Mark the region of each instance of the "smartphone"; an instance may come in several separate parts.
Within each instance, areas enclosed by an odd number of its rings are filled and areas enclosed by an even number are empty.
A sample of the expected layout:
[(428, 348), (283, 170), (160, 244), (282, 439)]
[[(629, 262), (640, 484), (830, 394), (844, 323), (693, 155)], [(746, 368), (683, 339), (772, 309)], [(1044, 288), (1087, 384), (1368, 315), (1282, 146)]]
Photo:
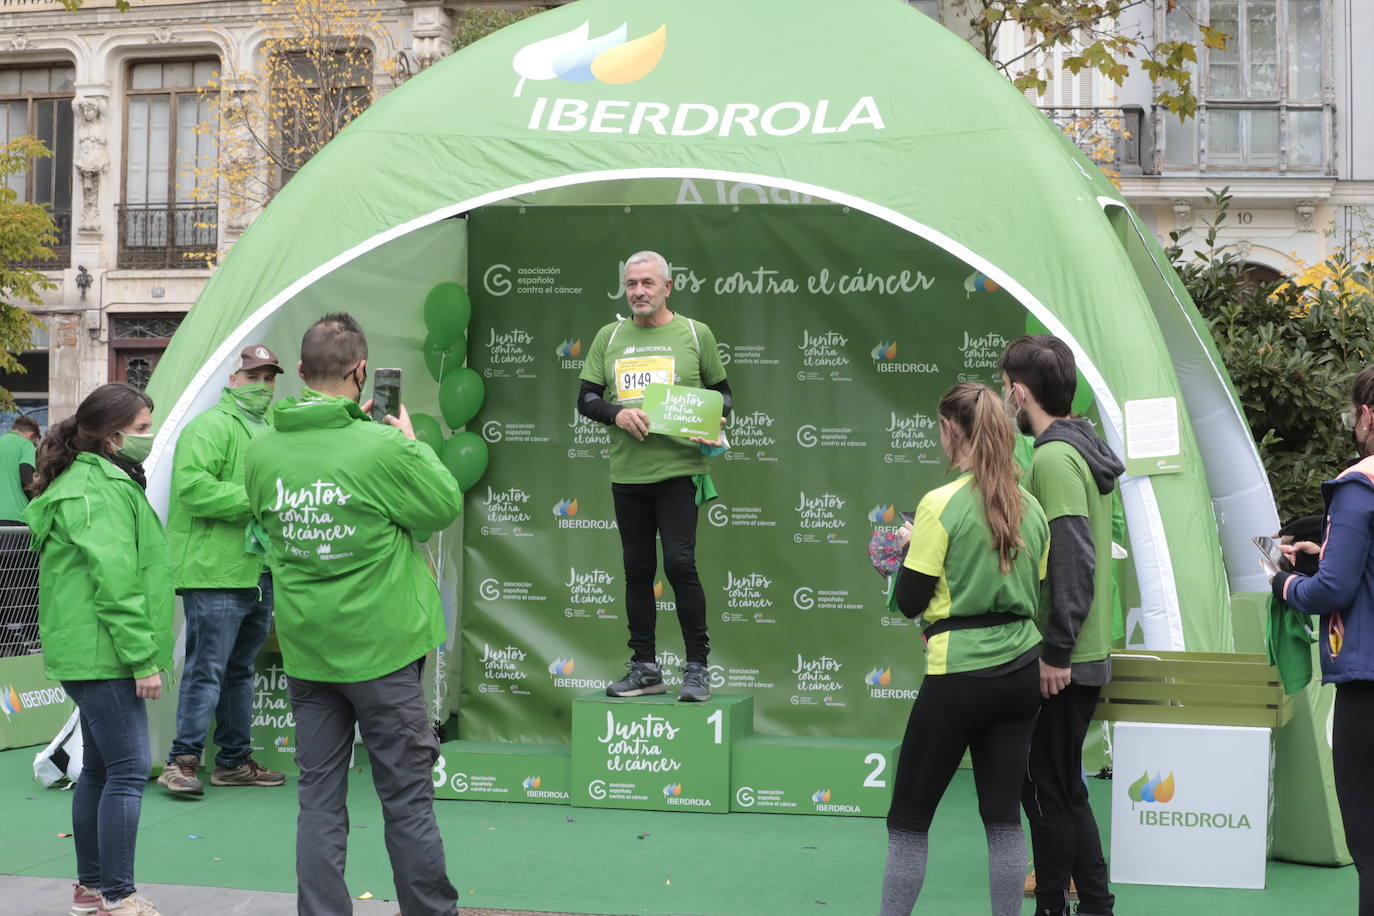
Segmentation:
[(398, 416), (401, 402), (401, 384), (402, 370), (398, 368), (380, 368), (373, 371), (374, 384), (373, 391), (372, 419), (377, 422), (383, 422), (387, 415)]
[(915, 513), (914, 511), (900, 511), (900, 516), (905, 523), (914, 523)]
[(1292, 568), (1274, 540), (1267, 536), (1256, 536), (1251, 539), (1262, 555), (1261, 564), (1267, 572), (1271, 575), (1281, 570), (1288, 570)]

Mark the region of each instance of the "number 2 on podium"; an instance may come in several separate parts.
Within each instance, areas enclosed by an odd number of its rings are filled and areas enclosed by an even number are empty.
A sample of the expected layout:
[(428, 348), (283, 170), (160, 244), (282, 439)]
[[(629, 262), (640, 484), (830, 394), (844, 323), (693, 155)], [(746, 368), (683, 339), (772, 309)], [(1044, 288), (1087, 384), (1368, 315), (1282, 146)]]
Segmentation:
[(877, 753), (871, 753), (865, 757), (864, 764), (876, 764), (875, 768), (871, 771), (863, 783), (863, 787), (886, 788), (886, 780), (877, 778), (886, 770), (887, 761), (884, 755)]
[(706, 723), (714, 725), (714, 743), (718, 745), (722, 743), (722, 735), (723, 713), (721, 709), (717, 709), (712, 715), (707, 718)]

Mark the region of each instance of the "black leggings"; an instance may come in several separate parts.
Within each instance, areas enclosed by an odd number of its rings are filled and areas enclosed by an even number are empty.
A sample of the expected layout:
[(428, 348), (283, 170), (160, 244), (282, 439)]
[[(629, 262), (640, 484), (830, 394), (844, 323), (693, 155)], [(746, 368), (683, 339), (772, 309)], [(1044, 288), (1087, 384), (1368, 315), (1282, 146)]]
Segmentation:
[(1374, 681), (1353, 681), (1337, 684), (1333, 722), (1332, 751), (1335, 786), (1348, 846), (1359, 876), (1359, 916), (1374, 916), (1374, 786), (1369, 777), (1374, 768)]
[(656, 536), (662, 542), (665, 574), (673, 590), (678, 618), (684, 640), (686, 661), (706, 665), (709, 652), (705, 596), (695, 566), (695, 543), (698, 511), (695, 485), (690, 477), (683, 476), (648, 484), (612, 484), (615, 511), (624, 556), (626, 606), (630, 635), (628, 644), (636, 661), (655, 662), (656, 604), (653, 591), (657, 563)]
[(910, 715), (895, 776), (893, 798), (887, 820), (889, 827), (923, 833), (928, 831), (936, 809), (966, 750), (971, 751), (980, 815), (985, 824), (1015, 824), (1020, 828), (1020, 797), (1040, 700), (1038, 664), (1032, 661), (1011, 672), (991, 678), (965, 673), (925, 676)]

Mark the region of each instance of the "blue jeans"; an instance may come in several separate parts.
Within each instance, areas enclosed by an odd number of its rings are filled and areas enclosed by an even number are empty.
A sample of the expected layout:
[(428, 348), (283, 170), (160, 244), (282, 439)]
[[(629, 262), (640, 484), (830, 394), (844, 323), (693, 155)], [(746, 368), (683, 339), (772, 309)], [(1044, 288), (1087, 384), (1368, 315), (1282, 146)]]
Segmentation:
[(218, 767), (233, 768), (252, 755), (251, 733), (254, 662), (271, 628), (273, 605), (272, 581), (269, 574), (263, 574), (258, 588), (236, 589), (187, 589), (182, 592), (186, 623), (186, 654), (178, 698), (176, 734), (167, 762), (179, 755), (202, 757), (212, 710), (216, 718), (215, 741), (219, 749), (214, 762)]
[(62, 685), (78, 707), (83, 746), (83, 768), (72, 797), (72, 814), (78, 881), (84, 886), (98, 888), (107, 899), (117, 901), (134, 893), (134, 858), (143, 789), (151, 769), (146, 702), (136, 696), (134, 679), (62, 681)]

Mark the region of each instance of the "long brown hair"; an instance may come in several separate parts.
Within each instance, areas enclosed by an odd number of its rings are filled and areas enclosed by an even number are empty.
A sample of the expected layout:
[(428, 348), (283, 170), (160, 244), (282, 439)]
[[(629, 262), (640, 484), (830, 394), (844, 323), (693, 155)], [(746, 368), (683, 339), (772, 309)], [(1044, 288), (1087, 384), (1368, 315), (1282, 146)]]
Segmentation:
[(980, 494), (1002, 574), (1008, 573), (1019, 549), (1025, 545), (1019, 532), (1025, 509), (1018, 484), (1020, 472), (1013, 458), (1015, 435), (1000, 398), (988, 386), (973, 382), (963, 382), (950, 389), (940, 401), (937, 410), (941, 419), (949, 422), (959, 434), (957, 445), (959, 455), (972, 474), (974, 483)]
[(98, 388), (83, 400), (74, 415), (51, 427), (36, 453), (36, 472), (29, 487), (30, 496), (36, 497), (46, 490), (58, 476), (70, 467), (80, 452), (103, 453), (110, 438), (130, 425), (142, 408), (153, 409), (153, 402), (144, 392), (127, 383), (109, 383)]

